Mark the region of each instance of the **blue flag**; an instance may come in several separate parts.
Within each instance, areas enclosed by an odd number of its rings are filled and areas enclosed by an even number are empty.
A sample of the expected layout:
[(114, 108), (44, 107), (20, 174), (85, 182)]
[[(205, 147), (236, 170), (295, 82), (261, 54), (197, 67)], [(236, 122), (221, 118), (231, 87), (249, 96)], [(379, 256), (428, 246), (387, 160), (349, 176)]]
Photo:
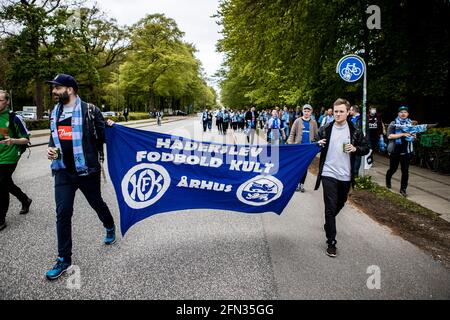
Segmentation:
[(278, 146), (266, 145), (261, 146), (251, 145), (230, 145), (196, 141), (191, 139), (135, 129), (116, 124), (106, 129), (107, 152), (109, 173), (113, 183), (119, 205), (122, 236), (134, 224), (154, 214), (187, 209), (214, 209), (253, 213), (273, 212), (280, 215), (293, 195), (301, 178), (320, 149), (317, 144), (287, 145)]

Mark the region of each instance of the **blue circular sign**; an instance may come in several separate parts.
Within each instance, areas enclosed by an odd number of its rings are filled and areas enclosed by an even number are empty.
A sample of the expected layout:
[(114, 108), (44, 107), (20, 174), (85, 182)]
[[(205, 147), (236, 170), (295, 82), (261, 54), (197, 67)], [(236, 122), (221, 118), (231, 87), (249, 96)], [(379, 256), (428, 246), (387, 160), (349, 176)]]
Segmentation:
[(366, 66), (364, 60), (360, 57), (356, 55), (346, 55), (339, 61), (337, 66), (336, 71), (344, 81), (350, 82), (354, 82), (359, 80), (363, 75), (365, 71)]

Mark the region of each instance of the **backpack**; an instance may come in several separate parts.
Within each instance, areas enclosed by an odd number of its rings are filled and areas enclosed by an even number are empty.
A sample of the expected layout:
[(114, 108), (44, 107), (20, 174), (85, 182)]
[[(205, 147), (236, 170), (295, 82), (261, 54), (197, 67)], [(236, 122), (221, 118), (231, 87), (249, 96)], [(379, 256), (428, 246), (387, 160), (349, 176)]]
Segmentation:
[[(17, 125), (22, 125), (26, 130), (26, 126), (24, 122), (12, 111), (10, 112), (9, 113), (9, 130), (12, 132), (13, 138), (20, 138), (20, 133), (18, 130)], [(30, 150), (31, 143), (29, 142), (25, 144), (18, 145), (21, 156), (28, 148), (29, 153), (27, 158), (29, 158), (31, 153), (31, 148)]]
[(103, 143), (99, 141), (98, 135), (97, 132), (95, 125), (95, 109), (99, 109), (96, 106), (91, 103), (87, 103), (87, 114), (88, 122), (87, 120), (88, 125), (92, 127), (92, 130), (95, 138), (97, 150), (98, 150), (99, 158), (100, 162), (104, 162), (104, 156)]

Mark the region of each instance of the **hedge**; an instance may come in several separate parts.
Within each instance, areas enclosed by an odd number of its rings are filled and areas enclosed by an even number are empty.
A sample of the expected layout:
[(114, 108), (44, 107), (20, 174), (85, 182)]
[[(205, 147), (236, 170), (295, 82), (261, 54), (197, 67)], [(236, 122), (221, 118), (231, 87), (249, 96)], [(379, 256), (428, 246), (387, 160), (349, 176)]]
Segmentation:
[[(29, 131), (34, 130), (50, 129), (50, 124), (49, 119), (42, 119), (38, 120), (25, 120), (26, 126)], [(138, 120), (149, 119), (149, 115), (145, 113), (130, 113), (129, 118), (129, 120)], [(125, 121), (125, 119), (121, 114), (120, 116), (106, 117), (104, 118), (106, 119), (110, 119), (116, 122), (120, 122)]]

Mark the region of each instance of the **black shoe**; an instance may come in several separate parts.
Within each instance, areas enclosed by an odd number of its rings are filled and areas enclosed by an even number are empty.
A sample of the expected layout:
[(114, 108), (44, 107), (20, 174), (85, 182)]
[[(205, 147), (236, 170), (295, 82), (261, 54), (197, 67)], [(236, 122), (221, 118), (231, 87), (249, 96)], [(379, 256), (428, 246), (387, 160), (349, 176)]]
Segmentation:
[(328, 245), (328, 247), (326, 251), (326, 254), (331, 257), (336, 257), (337, 255), (337, 250), (336, 246), (332, 245)]
[(30, 206), (32, 202), (32, 199), (28, 198), (25, 203), (22, 203), (22, 207), (20, 212), (18, 213), (23, 214), (27, 214), (29, 211)]
[(407, 194), (405, 189), (401, 189), (400, 192), (401, 195), (405, 197), (407, 197)]
[(0, 223), (0, 231), (1, 231), (7, 227), (7, 226), (6, 222), (2, 222), (4, 223)]
[(391, 189), (392, 185), (391, 187), (391, 182), (390, 181), (386, 181), (386, 188)]

